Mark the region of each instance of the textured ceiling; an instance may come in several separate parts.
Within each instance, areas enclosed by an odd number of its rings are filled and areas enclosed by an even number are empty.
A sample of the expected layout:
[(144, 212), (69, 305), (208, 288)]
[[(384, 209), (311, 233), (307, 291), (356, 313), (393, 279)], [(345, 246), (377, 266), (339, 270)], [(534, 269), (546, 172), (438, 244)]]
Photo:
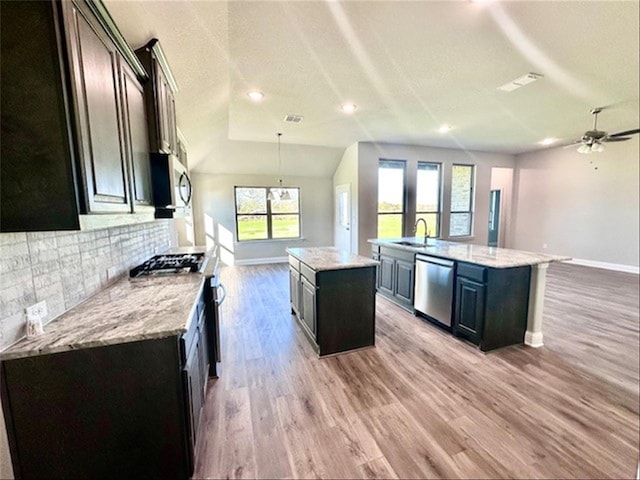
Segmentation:
[[(176, 98), (179, 125), (189, 145), (190, 162), (202, 171), (221, 170), (214, 166), (228, 161), (235, 141), (276, 142), (276, 132), (283, 132), (282, 143), (343, 148), (357, 141), (379, 141), (511, 153), (519, 153), (544, 148), (536, 143), (546, 137), (556, 137), (566, 144), (592, 127), (591, 107), (608, 106), (599, 117), (599, 127), (612, 133), (639, 126), (639, 1), (497, 2), (493, 3), (397, 1), (308, 2), (104, 1), (126, 39), (136, 48), (155, 36), (161, 41), (180, 88)], [(508, 94), (496, 88), (529, 72), (541, 73), (545, 78)], [(252, 103), (245, 94), (255, 87), (266, 94), (261, 104)], [(359, 105), (353, 115), (343, 114), (338, 107), (347, 100)], [(285, 114), (304, 115), (301, 124), (283, 123)], [(444, 122), (455, 127), (444, 136), (436, 130)]]

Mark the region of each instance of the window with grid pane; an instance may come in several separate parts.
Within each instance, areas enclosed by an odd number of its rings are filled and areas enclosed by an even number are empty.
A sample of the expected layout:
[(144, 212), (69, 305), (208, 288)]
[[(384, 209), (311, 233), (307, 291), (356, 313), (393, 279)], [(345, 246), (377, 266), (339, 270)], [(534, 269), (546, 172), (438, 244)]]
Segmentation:
[[(238, 241), (279, 239), (300, 237), (300, 213), (299, 188), (293, 187), (235, 187), (236, 232)], [(269, 191), (271, 191), (273, 199), (269, 199)]]
[(418, 162), (417, 173), (416, 200), (416, 221), (422, 217), (426, 222), (429, 235), (430, 237), (440, 237), (441, 199), (441, 164), (428, 162)]
[(452, 168), (451, 195), (451, 208), (449, 236), (468, 236), (472, 234), (474, 178), (474, 165), (468, 165), (454, 164)]
[(378, 178), (378, 213), (377, 217), (378, 223), (377, 238), (384, 238), (403, 237), (403, 231), (405, 204), (405, 161), (401, 160), (389, 160), (379, 159)]

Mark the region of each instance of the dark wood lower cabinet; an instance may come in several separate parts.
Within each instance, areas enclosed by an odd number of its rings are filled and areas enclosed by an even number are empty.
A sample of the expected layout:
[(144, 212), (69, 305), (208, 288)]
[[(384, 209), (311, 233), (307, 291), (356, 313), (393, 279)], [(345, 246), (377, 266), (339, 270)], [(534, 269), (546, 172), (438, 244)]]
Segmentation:
[(375, 345), (375, 298), (376, 266), (315, 271), (292, 256), (289, 256), (291, 307), (305, 333), (320, 356), (330, 355), (368, 346)]
[(404, 250), (373, 245), (373, 259), (379, 261), (376, 284), (377, 292), (389, 299), (400, 306), (408, 310), (413, 311), (415, 275), (415, 253)]
[(484, 309), (485, 285), (462, 277), (458, 277), (456, 284), (457, 297), (456, 300), (456, 319), (455, 328), (458, 334), (464, 335), (471, 341), (477, 344), (479, 343), (484, 323)]
[(218, 319), (211, 318), (211, 288), (202, 288), (186, 333), (167, 337), (2, 361), (0, 365), (1, 396), (15, 478), (151, 478), (186, 479), (192, 475), (198, 430), (208, 377), (216, 374), (216, 328), (207, 328)]
[(110, 346), (92, 348), (6, 361), (1, 363), (2, 400), (15, 477), (20, 478), (188, 478), (192, 472), (187, 435), (187, 407), (189, 400), (183, 387), (178, 336)]
[(500, 269), (484, 267), (477, 265), (458, 262), (457, 269), (455, 305), (453, 331), (455, 335), (462, 337), (479, 346), (481, 350), (486, 351), (509, 345), (523, 343), (527, 324), (530, 275), (530, 266)]

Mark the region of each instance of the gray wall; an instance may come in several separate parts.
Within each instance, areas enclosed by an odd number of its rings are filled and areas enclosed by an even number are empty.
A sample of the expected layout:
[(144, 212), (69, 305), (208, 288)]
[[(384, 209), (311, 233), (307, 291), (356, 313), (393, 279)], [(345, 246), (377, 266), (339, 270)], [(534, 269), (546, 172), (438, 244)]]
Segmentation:
[(514, 248), (526, 250), (541, 251), (570, 256), (576, 259), (639, 267), (639, 207), (640, 201), (639, 144), (637, 135), (628, 141), (608, 144), (604, 152), (586, 155), (577, 153), (574, 148), (569, 149), (557, 148), (517, 156), (515, 176), (515, 208), (513, 214), (515, 225)]
[[(43, 300), (47, 301), (48, 315), (43, 322), (48, 322), (106, 286), (116, 278), (127, 273), (129, 269), (157, 253), (165, 251), (175, 244), (176, 238), (172, 220), (158, 220), (148, 223), (83, 232), (51, 232), (7, 233), (0, 234), (0, 303), (2, 307), (0, 314), (0, 350), (25, 336), (25, 308)], [(13, 478), (2, 412), (0, 408), (0, 478)]]
[[(416, 195), (417, 161), (442, 162), (443, 192), (441, 229), (441, 238), (448, 239), (451, 180), (451, 167), (455, 163), (476, 165), (475, 196), (473, 235), (469, 237), (457, 237), (456, 240), (480, 244), (487, 244), (489, 196), (491, 185), (491, 173), (493, 167), (513, 168), (515, 161), (512, 155), (468, 151), (419, 146), (384, 144), (376, 144), (362, 141), (358, 146), (358, 213), (359, 217), (358, 230), (358, 252), (362, 255), (370, 256), (371, 247), (366, 240), (377, 236), (377, 224), (378, 162), (379, 158), (405, 160), (407, 167), (406, 187), (409, 195)], [(415, 217), (415, 211), (406, 210), (406, 224), (412, 224)]]
[(221, 260), (228, 264), (257, 263), (271, 259), (280, 259), (286, 256), (286, 247), (296, 247), (329, 246), (333, 245), (333, 213), (332, 182), (330, 177), (299, 177), (283, 176), (283, 185), (300, 188), (301, 218), (301, 227), (302, 239), (294, 240), (265, 240), (236, 242), (234, 186), (277, 186), (277, 180), (271, 175), (230, 175), (193, 173), (192, 178), (194, 189), (194, 210), (196, 243), (210, 245), (213, 240), (220, 246)]

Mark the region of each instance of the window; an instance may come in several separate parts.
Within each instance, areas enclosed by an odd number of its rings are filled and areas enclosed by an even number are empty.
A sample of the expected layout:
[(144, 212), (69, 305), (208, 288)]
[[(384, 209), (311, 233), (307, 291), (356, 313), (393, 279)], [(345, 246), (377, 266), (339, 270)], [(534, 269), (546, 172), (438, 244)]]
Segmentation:
[(438, 163), (418, 162), (417, 173), (416, 206), (416, 221), (422, 217), (426, 222), (430, 237), (440, 237), (440, 220), (441, 176), (441, 165)]
[(472, 227), (474, 176), (474, 165), (460, 165), (454, 164), (452, 170), (451, 199), (450, 236), (466, 236), (471, 235)]
[[(236, 231), (238, 241), (295, 238), (300, 238), (300, 221), (299, 188), (253, 187), (235, 187)], [(269, 201), (267, 197), (270, 189), (274, 194), (274, 199)], [(285, 199), (287, 195), (282, 195), (285, 191), (289, 194), (290, 199)]]
[(403, 237), (404, 210), (404, 204), (405, 162), (401, 160), (383, 160), (379, 160), (378, 179), (378, 227), (377, 238), (384, 238)]

